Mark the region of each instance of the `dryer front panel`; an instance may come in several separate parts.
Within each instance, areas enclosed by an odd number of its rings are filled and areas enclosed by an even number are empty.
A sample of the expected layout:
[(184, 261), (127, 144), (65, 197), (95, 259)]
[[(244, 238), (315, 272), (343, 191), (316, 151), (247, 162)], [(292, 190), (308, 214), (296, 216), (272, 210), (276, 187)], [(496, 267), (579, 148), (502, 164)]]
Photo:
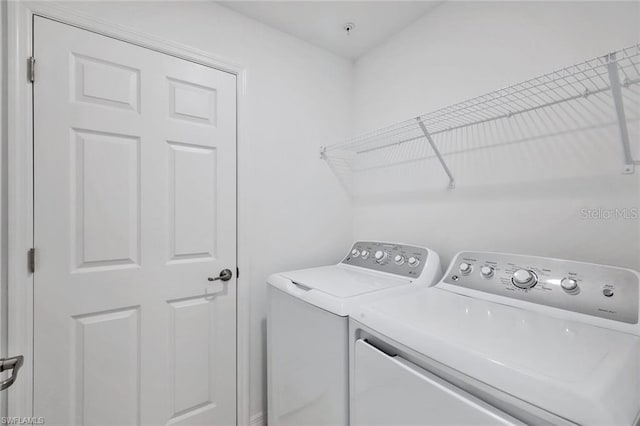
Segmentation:
[(355, 344), (353, 404), (351, 408), (351, 426), (448, 425), (472, 424), (477, 425), (522, 425), (522, 423), (398, 355), (392, 356), (386, 354), (363, 339), (358, 339)]

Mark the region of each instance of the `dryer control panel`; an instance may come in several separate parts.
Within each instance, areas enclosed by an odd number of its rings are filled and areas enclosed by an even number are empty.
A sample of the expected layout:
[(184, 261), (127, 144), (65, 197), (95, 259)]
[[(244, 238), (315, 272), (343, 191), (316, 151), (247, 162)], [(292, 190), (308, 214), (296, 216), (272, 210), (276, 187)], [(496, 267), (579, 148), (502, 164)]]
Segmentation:
[(588, 263), (530, 256), (484, 252), (461, 252), (452, 262), (442, 282), (458, 287), (467, 288), (580, 313), (632, 324), (638, 323), (640, 297), (639, 292), (639, 274), (631, 270)]
[(374, 270), (403, 276), (411, 278), (418, 278), (422, 273), (425, 263), (427, 262), (428, 250), (424, 248), (394, 243), (377, 242), (367, 241), (359, 241), (354, 244), (349, 253), (342, 262), (344, 264), (366, 268)]

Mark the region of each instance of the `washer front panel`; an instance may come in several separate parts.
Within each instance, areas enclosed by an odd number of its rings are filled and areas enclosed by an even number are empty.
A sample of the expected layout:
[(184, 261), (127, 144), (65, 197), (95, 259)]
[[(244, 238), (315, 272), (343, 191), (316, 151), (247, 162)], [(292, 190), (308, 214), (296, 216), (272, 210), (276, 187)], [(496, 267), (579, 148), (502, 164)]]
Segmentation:
[[(519, 255), (482, 252), (462, 252), (453, 261), (443, 281), (448, 284), (580, 313), (632, 324), (638, 324), (639, 300), (639, 276), (630, 270), (593, 264), (547, 258)], [(528, 271), (534, 274), (535, 284), (526, 290), (515, 285), (513, 279), (514, 273), (520, 270)], [(577, 288), (568, 292), (561, 284), (563, 280), (575, 280)], [(492, 268), (492, 276), (487, 276), (480, 273), (483, 267)], [(470, 272), (463, 266), (464, 274), (460, 267), (463, 263), (471, 266)]]
[[(358, 241), (353, 246), (349, 253), (342, 262), (344, 264), (361, 267), (412, 278), (418, 278), (422, 272), (423, 268), (427, 261), (428, 251), (424, 248), (393, 243), (362, 241)], [(379, 251), (385, 253), (385, 258), (379, 261), (375, 258), (375, 253)], [(409, 265), (409, 260), (412, 256), (420, 262), (415, 266)], [(403, 263), (399, 264), (394, 261), (396, 256), (400, 256), (404, 259)], [(362, 256), (364, 251), (367, 256)], [(357, 255), (353, 254), (357, 250)]]

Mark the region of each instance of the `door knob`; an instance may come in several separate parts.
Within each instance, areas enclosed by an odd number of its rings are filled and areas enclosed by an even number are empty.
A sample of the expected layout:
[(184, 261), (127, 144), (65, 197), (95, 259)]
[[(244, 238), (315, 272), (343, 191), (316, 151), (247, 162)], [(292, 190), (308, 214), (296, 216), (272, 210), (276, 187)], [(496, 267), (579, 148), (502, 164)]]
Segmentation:
[(19, 370), (23, 364), (24, 359), (25, 358), (21, 355), (14, 357), (10, 358), (6, 358), (0, 359), (0, 372), (7, 370), (12, 370), (10, 377), (0, 382), (0, 391), (6, 389), (12, 385), (15, 381), (17, 377)]
[(220, 273), (218, 277), (208, 277), (208, 281), (212, 282), (217, 280), (226, 281), (230, 280), (232, 278), (232, 274), (231, 270), (227, 269), (223, 269)]

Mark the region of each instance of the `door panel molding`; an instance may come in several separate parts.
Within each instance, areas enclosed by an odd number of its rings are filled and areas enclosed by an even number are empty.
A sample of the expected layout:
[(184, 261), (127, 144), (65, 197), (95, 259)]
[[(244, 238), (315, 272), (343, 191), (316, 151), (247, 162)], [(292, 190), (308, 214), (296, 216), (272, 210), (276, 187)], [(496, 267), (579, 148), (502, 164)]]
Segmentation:
[[(32, 84), (28, 79), (27, 59), (32, 55), (33, 16), (40, 16), (175, 57), (234, 74), (237, 79), (236, 95), (237, 103), (236, 134), (237, 148), (237, 229), (245, 229), (248, 223), (248, 187), (244, 185), (247, 180), (240, 162), (246, 157), (245, 130), (244, 126), (247, 71), (244, 66), (201, 50), (80, 13), (70, 7), (58, 4), (23, 1), (7, 3), (8, 39), (8, 50), (6, 54), (8, 64), (7, 155), (4, 163), (7, 167), (7, 194), (8, 248), (7, 252), (8, 282), (8, 352), (25, 354), (25, 364), (15, 385), (8, 390), (8, 415), (27, 416), (33, 415), (32, 397), (33, 393), (33, 276), (27, 268), (27, 253), (33, 243), (33, 114)], [(237, 264), (244, 272), (237, 280), (236, 316), (237, 366), (236, 382), (237, 394), (237, 424), (249, 426), (249, 308), (250, 296), (247, 278), (251, 276), (249, 269), (248, 237), (237, 232)], [(242, 186), (244, 197), (238, 190)], [(36, 57), (36, 81), (37, 85), (37, 61)]]

